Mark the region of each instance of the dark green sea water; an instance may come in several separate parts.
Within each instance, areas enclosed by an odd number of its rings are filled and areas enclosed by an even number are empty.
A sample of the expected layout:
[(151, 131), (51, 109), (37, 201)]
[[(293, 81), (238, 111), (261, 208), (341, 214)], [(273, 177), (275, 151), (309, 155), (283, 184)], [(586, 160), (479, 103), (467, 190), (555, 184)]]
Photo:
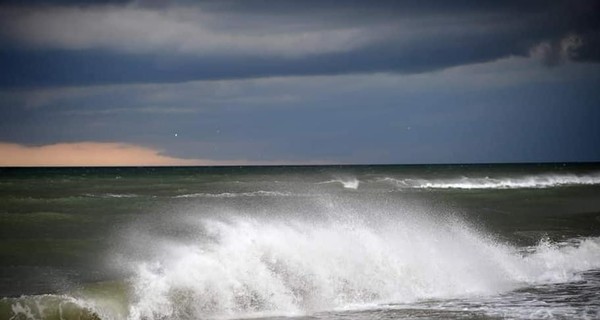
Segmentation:
[(67, 168), (0, 168), (0, 297), (0, 319), (190, 319), (294, 316), (303, 319), (530, 319), (594, 319), (600, 316), (600, 164), (531, 164), (525, 165), (348, 166), (260, 167)]

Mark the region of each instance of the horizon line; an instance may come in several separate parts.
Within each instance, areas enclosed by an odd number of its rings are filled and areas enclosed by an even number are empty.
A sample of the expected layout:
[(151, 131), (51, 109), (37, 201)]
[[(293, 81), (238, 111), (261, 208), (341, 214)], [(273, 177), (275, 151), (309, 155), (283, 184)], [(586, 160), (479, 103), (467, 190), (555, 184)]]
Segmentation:
[(487, 165), (548, 165), (553, 164), (574, 165), (600, 165), (600, 160), (594, 161), (546, 161), (498, 162), (453, 162), (445, 163), (441, 162), (425, 163), (344, 163), (318, 164), (233, 164), (211, 165), (120, 165), (63, 165), (48, 165), (32, 166), (26, 165), (0, 166), (1, 169), (36, 168), (60, 169), (73, 168), (222, 168), (245, 167), (339, 167), (362, 166), (457, 166), (464, 165), (468, 166)]

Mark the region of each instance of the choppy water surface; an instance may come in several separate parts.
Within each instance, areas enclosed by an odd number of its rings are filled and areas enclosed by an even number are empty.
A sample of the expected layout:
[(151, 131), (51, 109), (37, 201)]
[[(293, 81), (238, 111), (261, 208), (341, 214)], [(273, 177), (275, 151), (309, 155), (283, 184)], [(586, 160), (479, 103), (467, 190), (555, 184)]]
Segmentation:
[(0, 296), (0, 319), (219, 319), (228, 318), (369, 319), (595, 319), (600, 317), (600, 165), (545, 165), (402, 166), (242, 167), (214, 168), (122, 168), (0, 169)]

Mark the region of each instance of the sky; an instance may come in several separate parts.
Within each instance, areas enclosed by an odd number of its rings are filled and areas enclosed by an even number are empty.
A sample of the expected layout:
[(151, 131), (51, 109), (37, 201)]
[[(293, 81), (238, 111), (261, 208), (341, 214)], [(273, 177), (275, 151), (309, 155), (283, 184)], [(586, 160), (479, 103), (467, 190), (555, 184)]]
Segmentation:
[(0, 2), (0, 166), (73, 165), (229, 165), (485, 163), (512, 162), (600, 162), (600, 0), (515, 1), (414, 1), (302, 0), (128, 1), (5, 1)]

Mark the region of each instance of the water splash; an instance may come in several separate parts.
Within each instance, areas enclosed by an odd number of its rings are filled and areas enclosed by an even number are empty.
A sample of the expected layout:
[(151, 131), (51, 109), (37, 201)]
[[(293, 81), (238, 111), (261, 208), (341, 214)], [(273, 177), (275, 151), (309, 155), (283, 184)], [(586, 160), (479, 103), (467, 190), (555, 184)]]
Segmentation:
[(205, 317), (235, 317), (259, 315), (298, 315), (324, 310), (344, 309), (393, 302), (408, 303), (425, 299), (445, 299), (497, 294), (528, 285), (569, 281), (577, 278), (577, 272), (600, 267), (600, 238), (583, 239), (561, 247), (543, 241), (526, 254), (509, 245), (498, 243), (456, 218), (435, 219), (417, 216), (412, 216), (375, 223), (359, 219), (349, 219), (344, 221), (262, 220), (239, 216), (233, 216), (227, 219), (200, 218), (186, 222), (197, 229), (198, 237), (189, 241), (157, 240), (150, 258), (131, 262), (135, 299), (129, 310), (131, 319), (183, 319)]

